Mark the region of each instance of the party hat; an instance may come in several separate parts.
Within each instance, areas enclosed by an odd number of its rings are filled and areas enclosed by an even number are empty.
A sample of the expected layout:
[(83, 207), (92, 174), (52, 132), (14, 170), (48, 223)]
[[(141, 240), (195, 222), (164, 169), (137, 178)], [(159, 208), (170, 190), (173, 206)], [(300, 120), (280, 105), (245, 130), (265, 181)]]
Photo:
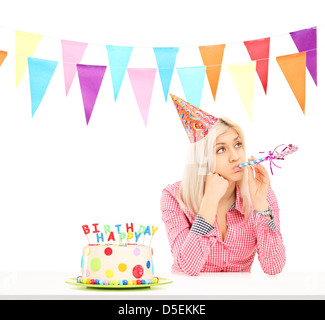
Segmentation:
[(218, 119), (200, 109), (181, 99), (170, 93), (171, 98), (172, 98), (179, 116), (181, 120), (185, 130), (191, 143), (194, 143), (200, 140), (208, 134), (209, 130), (218, 120)]

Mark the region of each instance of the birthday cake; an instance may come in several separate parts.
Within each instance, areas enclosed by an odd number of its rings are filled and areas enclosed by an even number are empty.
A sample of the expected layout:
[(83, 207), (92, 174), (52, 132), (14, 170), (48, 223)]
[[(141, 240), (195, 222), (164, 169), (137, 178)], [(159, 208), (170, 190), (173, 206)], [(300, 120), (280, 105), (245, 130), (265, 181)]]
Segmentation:
[[(106, 285), (138, 285), (158, 283), (159, 279), (154, 276), (153, 251), (150, 245), (134, 243), (122, 243), (121, 238), (130, 240), (133, 236), (130, 231), (126, 234), (119, 231), (118, 236), (121, 243), (105, 243), (89, 244), (83, 247), (81, 259), (81, 276), (77, 277), (77, 282), (85, 284)], [(102, 239), (106, 237), (97, 230), (97, 225), (95, 225), (96, 236), (98, 242)], [(115, 240), (114, 232), (108, 229), (108, 239), (104, 240)], [(145, 228), (139, 233), (135, 232), (135, 238), (139, 240), (139, 235), (144, 233), (146, 229)], [(83, 227), (85, 234), (91, 233), (87, 225), (87, 229)], [(151, 236), (151, 229), (149, 233), (149, 227), (147, 232)], [(152, 234), (157, 229), (152, 228)]]

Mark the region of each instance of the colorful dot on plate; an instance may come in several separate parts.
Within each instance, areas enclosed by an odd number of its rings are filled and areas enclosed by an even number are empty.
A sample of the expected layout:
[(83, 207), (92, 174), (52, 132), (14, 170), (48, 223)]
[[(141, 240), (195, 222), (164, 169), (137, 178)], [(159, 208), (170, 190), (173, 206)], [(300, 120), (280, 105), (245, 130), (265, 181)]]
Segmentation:
[(127, 280), (123, 280), (123, 285), (127, 285), (128, 283), (128, 281)]
[(140, 249), (139, 248), (135, 248), (134, 250), (134, 254), (135, 256), (139, 256), (140, 254)]
[(120, 283), (116, 280), (113, 280), (113, 285), (118, 285)]
[(114, 276), (114, 272), (111, 270), (107, 270), (105, 273), (108, 278), (112, 278)]
[(109, 281), (107, 280), (105, 280), (103, 281), (104, 285), (108, 285), (109, 283)]
[(91, 258), (90, 265), (91, 270), (95, 272), (99, 270), (101, 266), (101, 262), (99, 258), (96, 257), (92, 259)]
[(113, 250), (109, 247), (107, 247), (104, 251), (104, 253), (108, 256), (110, 256), (112, 254)]
[(126, 271), (127, 267), (126, 264), (122, 263), (120, 263), (118, 267), (118, 269), (122, 272)]
[(133, 269), (132, 273), (135, 278), (139, 278), (142, 277), (144, 271), (142, 266), (140, 265), (136, 265)]
[(151, 264), (150, 263), (149, 259), (146, 264), (146, 266), (149, 270)]
[(109, 285), (113, 285), (114, 284), (112, 279), (111, 281), (110, 279), (109, 284)]

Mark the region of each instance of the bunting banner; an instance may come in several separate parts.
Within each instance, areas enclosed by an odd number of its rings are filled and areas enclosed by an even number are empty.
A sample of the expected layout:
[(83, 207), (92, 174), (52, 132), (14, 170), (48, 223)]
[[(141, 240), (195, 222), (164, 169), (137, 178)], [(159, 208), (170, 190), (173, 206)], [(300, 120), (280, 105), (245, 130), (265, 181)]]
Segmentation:
[(87, 126), (91, 117), (96, 100), (101, 86), (104, 75), (106, 70), (106, 66), (94, 66), (77, 64), (77, 69), (79, 80), (80, 87), (83, 101), (86, 120)]
[(246, 110), (250, 120), (253, 120), (253, 102), (255, 82), (256, 62), (251, 62), (243, 64), (232, 64), (226, 65), (231, 75), (233, 81), (236, 87), (240, 97)]
[(58, 63), (57, 61), (53, 61), (35, 58), (29, 57), (28, 58), (29, 79), (30, 83), (31, 104), (32, 110), (32, 117), (33, 117), (41, 102), (51, 80)]
[[(128, 67), (134, 47), (130, 46), (122, 46), (104, 45), (108, 59), (108, 65), (89, 65), (81, 63), (89, 44), (84, 42), (60, 40), (65, 91), (67, 97), (77, 72), (87, 127), (89, 123), (106, 70), (109, 65), (115, 103), (119, 94), (127, 70), (136, 102), (145, 126), (147, 128), (151, 101), (158, 68), (161, 88), (166, 102), (171, 85), (175, 68), (186, 99), (191, 104), (200, 107), (205, 80), (207, 78), (211, 94), (215, 102), (218, 90), (225, 51), (227, 45), (227, 52), (232, 49), (227, 44), (220, 44), (204, 46), (195, 46), (199, 51), (202, 65), (183, 67), (176, 67), (180, 47), (152, 47), (157, 66), (157, 68)], [(245, 47), (250, 58), (249, 63), (244, 56), (242, 61), (227, 62), (226, 66), (247, 114), (249, 119), (253, 121), (253, 104), (255, 88), (255, 78), (257, 73), (265, 95), (267, 95), (269, 76), (269, 60), (274, 58), (276, 61), (304, 115), (305, 115), (306, 77), (307, 69), (317, 87), (317, 26), (288, 33), (295, 45), (298, 52), (285, 55), (270, 57), (270, 49), (271, 37), (253, 40), (237, 42)], [(41, 103), (59, 62), (40, 58), (34, 56), (43, 35), (19, 31), (15, 31), (15, 45), (16, 89), (19, 84), (28, 66), (32, 114), (32, 118)], [(0, 48), (0, 67), (11, 53), (5, 48)]]
[(152, 94), (154, 83), (156, 72), (156, 68), (127, 68), (128, 73), (134, 93), (141, 115), (145, 125), (146, 127), (147, 125), (150, 105)]
[(299, 52), (306, 51), (306, 65), (309, 72), (312, 77), (315, 84), (317, 87), (317, 31), (316, 27), (312, 27), (314, 28), (304, 29), (299, 31), (293, 32), (289, 32)]
[(177, 68), (177, 70), (187, 102), (198, 107), (200, 106), (201, 99), (204, 81), (205, 80), (206, 68), (205, 66), (201, 66), (197, 67), (193, 67)]
[(0, 66), (1, 66), (7, 56), (7, 52), (5, 51), (0, 51)]
[(153, 48), (155, 54), (159, 72), (160, 77), (165, 99), (165, 103), (167, 101), (170, 85), (175, 65), (176, 58), (178, 53), (179, 49), (178, 47), (164, 48), (160, 48), (154, 47), (156, 48)]
[(66, 95), (68, 95), (71, 85), (75, 76), (77, 72), (77, 68), (76, 65), (80, 63), (84, 53), (88, 45), (87, 43), (64, 40), (61, 40), (63, 63), (64, 74), (65, 86)]
[(43, 35), (39, 35), (20, 31), (16, 31), (16, 41), (15, 45), (16, 49), (16, 88), (19, 84), (28, 64), (28, 57), (33, 57), (35, 51)]
[(281, 69), (287, 81), (303, 112), (305, 115), (305, 96), (306, 74), (306, 52), (300, 52), (302, 53), (293, 54), (282, 56), (276, 58), (277, 62)]
[(133, 47), (116, 46), (108, 45), (106, 47), (108, 55), (109, 62), (111, 74), (114, 96), (114, 100), (116, 100), (118, 96), (123, 79), (129, 62), (130, 57), (132, 53)]
[(225, 44), (220, 44), (222, 45), (199, 46), (199, 48), (203, 63), (206, 67), (206, 73), (214, 101), (215, 101), (216, 97), (217, 88), (218, 86), (221, 69), (224, 54)]
[(258, 75), (264, 90), (265, 94), (267, 93), (268, 73), (269, 60), (270, 38), (263, 38), (265, 39), (261, 39), (249, 41), (244, 41), (244, 45), (245, 45), (250, 56), (251, 60), (256, 61), (256, 71)]

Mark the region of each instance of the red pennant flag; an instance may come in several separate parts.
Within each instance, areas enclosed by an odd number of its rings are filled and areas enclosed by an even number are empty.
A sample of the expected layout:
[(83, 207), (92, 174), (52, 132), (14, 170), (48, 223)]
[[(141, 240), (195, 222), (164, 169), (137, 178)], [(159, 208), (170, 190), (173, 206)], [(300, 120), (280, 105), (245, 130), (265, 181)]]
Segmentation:
[(268, 75), (269, 53), (270, 43), (270, 38), (262, 38), (264, 39), (260, 39), (249, 41), (245, 41), (244, 43), (250, 56), (251, 60), (256, 60), (256, 70), (257, 72), (265, 92), (266, 95), (267, 91)]

